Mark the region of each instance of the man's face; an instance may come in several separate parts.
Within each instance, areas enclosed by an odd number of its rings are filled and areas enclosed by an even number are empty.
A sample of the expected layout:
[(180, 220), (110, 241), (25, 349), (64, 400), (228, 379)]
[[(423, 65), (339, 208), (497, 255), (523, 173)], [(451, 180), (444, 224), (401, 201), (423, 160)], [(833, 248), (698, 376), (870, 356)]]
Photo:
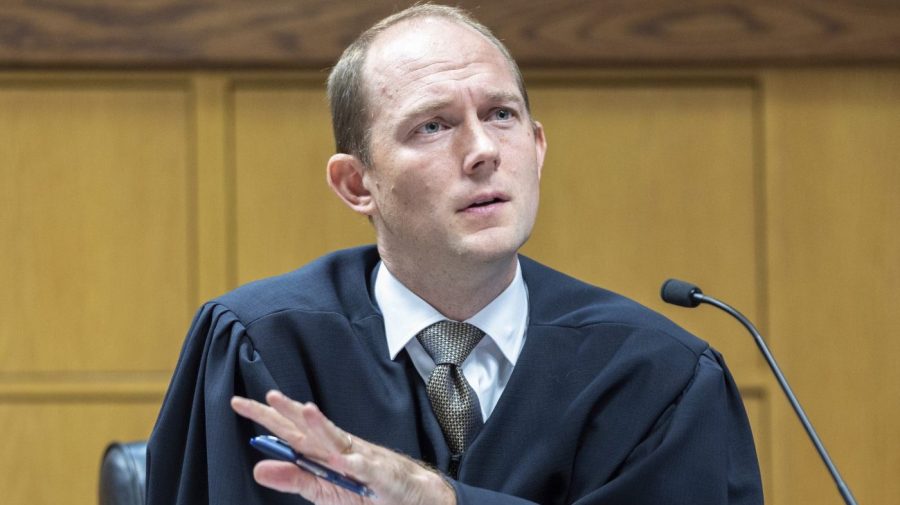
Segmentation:
[(371, 214), (382, 250), (394, 259), (498, 261), (511, 258), (530, 235), (536, 215), (539, 196), (539, 181), (546, 145), (540, 124), (532, 123), (508, 62), (493, 44), (469, 27), (434, 17), (403, 22), (382, 33), (370, 49), (364, 70), (371, 112), (371, 166), (365, 172), (363, 183), (372, 195), (374, 206)]

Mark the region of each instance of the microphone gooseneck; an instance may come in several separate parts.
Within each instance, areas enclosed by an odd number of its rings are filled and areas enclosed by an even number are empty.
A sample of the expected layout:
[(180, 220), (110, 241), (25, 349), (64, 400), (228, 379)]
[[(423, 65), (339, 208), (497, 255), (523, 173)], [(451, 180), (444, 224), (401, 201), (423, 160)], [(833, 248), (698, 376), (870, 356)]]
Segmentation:
[(675, 279), (669, 279), (662, 284), (661, 291), (661, 296), (664, 301), (671, 304), (692, 308), (704, 303), (715, 306), (729, 314), (739, 321), (751, 334), (808, 435), (836, 484), (839, 492), (847, 505), (858, 505), (854, 497), (833, 463), (820, 439), (768, 348), (762, 336), (753, 324), (741, 313), (729, 305), (703, 293), (696, 285)]

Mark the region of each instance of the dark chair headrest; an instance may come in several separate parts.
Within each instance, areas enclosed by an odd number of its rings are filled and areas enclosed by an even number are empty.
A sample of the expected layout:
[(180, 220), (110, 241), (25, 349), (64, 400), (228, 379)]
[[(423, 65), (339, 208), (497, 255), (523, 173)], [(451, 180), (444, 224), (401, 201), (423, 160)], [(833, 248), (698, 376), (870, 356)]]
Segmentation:
[(126, 443), (111, 443), (106, 449), (101, 466), (99, 488), (99, 505), (145, 505), (146, 459), (146, 441)]

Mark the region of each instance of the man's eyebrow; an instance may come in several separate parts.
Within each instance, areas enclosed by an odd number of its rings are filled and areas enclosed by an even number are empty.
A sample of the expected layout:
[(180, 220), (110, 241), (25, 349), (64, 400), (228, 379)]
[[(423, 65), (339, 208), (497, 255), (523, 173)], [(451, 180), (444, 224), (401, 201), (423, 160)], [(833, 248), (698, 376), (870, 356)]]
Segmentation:
[[(453, 105), (454, 100), (450, 99), (436, 99), (434, 100), (429, 100), (419, 104), (403, 114), (406, 118), (413, 118), (432, 115), (440, 111)], [(521, 107), (524, 101), (518, 93), (506, 91), (491, 91), (486, 93), (486, 97), (488, 102), (497, 104), (502, 103), (511, 103)]]
[(495, 91), (493, 92), (488, 92), (487, 97), (490, 102), (497, 103), (513, 103), (520, 106), (525, 102), (518, 93), (516, 93), (505, 91)]
[(429, 116), (452, 105), (452, 100), (448, 99), (441, 99), (435, 100), (426, 101), (414, 107), (410, 110), (404, 113), (403, 115), (408, 118), (414, 118), (422, 116)]

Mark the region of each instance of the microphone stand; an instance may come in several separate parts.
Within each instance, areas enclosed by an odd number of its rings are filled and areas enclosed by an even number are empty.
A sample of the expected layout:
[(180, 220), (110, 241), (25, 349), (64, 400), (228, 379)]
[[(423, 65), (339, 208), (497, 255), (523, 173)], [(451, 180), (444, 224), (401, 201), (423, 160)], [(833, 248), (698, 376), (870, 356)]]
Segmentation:
[(759, 349), (763, 355), (794, 410), (834, 481), (846, 505), (858, 505), (847, 484), (843, 480), (812, 425), (767, 346), (763, 338), (752, 323), (736, 309), (712, 297), (697, 292), (693, 296), (697, 301), (715, 306), (731, 315), (741, 323), (752, 335)]
[(846, 505), (858, 505), (847, 484), (843, 480), (812, 425), (781, 371), (762, 336), (751, 322), (741, 313), (727, 304), (713, 297), (704, 295), (699, 287), (679, 280), (671, 279), (664, 283), (661, 291), (663, 300), (669, 303), (691, 308), (695, 307), (701, 303), (712, 305), (728, 313), (740, 322), (751, 334), (785, 394), (834, 481)]

